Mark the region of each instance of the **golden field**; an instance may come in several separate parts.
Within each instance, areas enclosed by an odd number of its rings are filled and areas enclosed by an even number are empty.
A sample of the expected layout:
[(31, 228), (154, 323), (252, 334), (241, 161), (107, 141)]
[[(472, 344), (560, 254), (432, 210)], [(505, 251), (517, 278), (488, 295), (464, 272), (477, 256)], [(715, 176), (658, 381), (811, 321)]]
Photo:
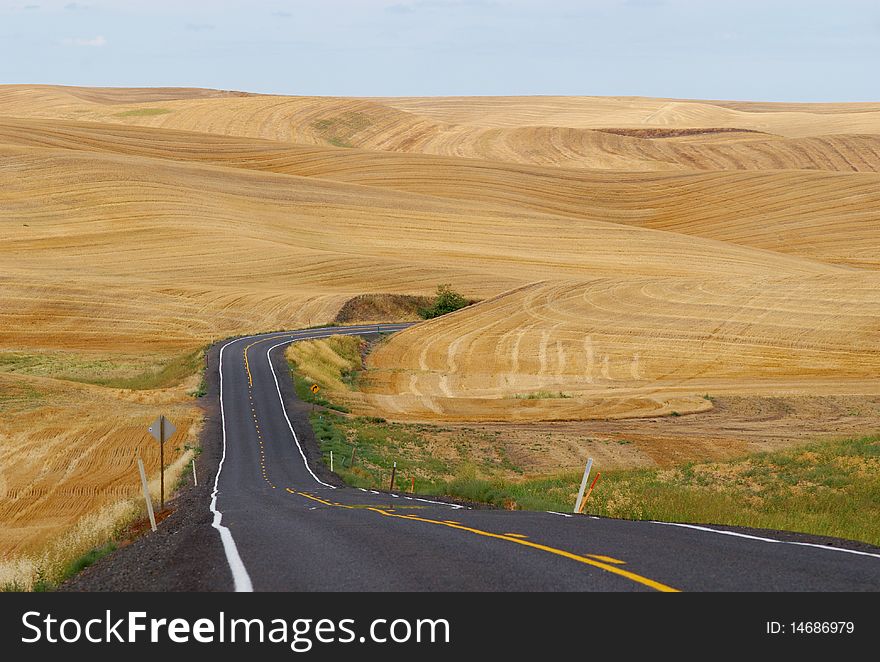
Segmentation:
[[(0, 476), (0, 561), (11, 565), (73, 529), (83, 518), (138, 496), (134, 452), (156, 465), (145, 429), (161, 408), (191, 440), (200, 420), (186, 378), (146, 389), (114, 387), (111, 381), (149, 373), (216, 340), (230, 335), (331, 322), (348, 299), (366, 293), (429, 295), (443, 282), (482, 303), (394, 336), (371, 353), (361, 392), (343, 394), (356, 410), (401, 419), (549, 425), (553, 422), (594, 421), (597, 427), (630, 426), (676, 412), (691, 421), (716, 420), (727, 402), (773, 397), (867, 403), (856, 418), (821, 431), (873, 432), (880, 421), (876, 375), (880, 366), (880, 104), (785, 104), (634, 98), (528, 98), (366, 99), (289, 97), (191, 89), (108, 90), (43, 86), (0, 86)], [(675, 454), (676, 434), (667, 432), (664, 455), (645, 442), (633, 464), (644, 465)], [(576, 466), (586, 451), (567, 442), (549, 454), (560, 467)], [(738, 436), (708, 434), (727, 455)], [(779, 445), (803, 439), (795, 425)]]

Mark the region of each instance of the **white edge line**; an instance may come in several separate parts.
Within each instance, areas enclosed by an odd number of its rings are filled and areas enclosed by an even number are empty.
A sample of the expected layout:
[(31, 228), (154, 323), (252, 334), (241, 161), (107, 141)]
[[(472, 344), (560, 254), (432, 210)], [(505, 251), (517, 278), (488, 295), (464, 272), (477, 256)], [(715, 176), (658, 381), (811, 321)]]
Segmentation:
[(840, 547), (795, 541), (788, 541), (771, 538), (762, 537), (736, 532), (695, 525), (680, 523), (653, 521), (652, 523), (691, 529), (738, 537), (770, 543), (776, 543), (803, 546), (817, 548), (825, 550), (879, 558), (880, 554), (867, 552)]
[(210, 505), (210, 509), (214, 515), (212, 525), (219, 533), (229, 567), (232, 573), (234, 584), (234, 591), (239, 592), (253, 592), (253, 586), (249, 575), (240, 556), (232, 534), (228, 527), (222, 525), (222, 512), (217, 509), (217, 500), (219, 488), (219, 480), (226, 457), (227, 440), (225, 414), (223, 400), (223, 373), (222, 369), (223, 351), (236, 339), (225, 344), (221, 349), (219, 355), (220, 397), (220, 405), (222, 425), (222, 452), (214, 484)]
[(545, 511), (549, 514), (552, 514), (561, 516), (566, 518), (570, 518), (574, 515), (568, 514), (567, 514), (555, 511)]
[[(270, 355), (271, 351), (280, 346), (302, 340), (310, 340), (337, 335), (362, 335), (367, 330), (372, 330), (372, 326), (360, 327), (356, 330), (349, 329), (342, 331), (332, 327), (313, 330), (317, 332), (325, 332), (326, 335), (305, 336), (287, 339), (270, 347), (267, 351), (267, 357), (282, 407), (285, 418), (301, 455), (306, 468), (317, 482), (332, 489), (336, 489), (336, 486), (325, 483), (316, 476), (309, 466), (297, 436), (289, 419), (287, 413), (276, 374), (272, 365)], [(450, 507), (454, 509), (463, 509), (462, 505), (413, 497), (417, 501)], [(375, 495), (380, 493), (376, 491), (368, 490)]]
[(361, 335), (366, 331), (372, 330), (372, 326), (357, 327), (357, 330), (348, 329), (344, 330), (338, 330), (334, 327), (328, 327), (319, 329), (298, 331), (289, 333), (307, 333), (314, 330), (314, 334), (294, 337), (280, 335), (277, 337), (286, 337), (284, 341), (271, 346), (267, 351), (267, 360), (274, 380), (284, 416), (290, 431), (302, 458), (304, 465), (315, 481), (324, 486), (336, 490), (336, 486), (326, 483), (318, 478), (309, 465), (299, 440), (288, 416), (278, 380), (277, 375), (271, 362), (271, 351), (280, 346), (303, 340), (311, 340), (338, 335)]
[(304, 466), (315, 481), (324, 486), (335, 490), (335, 486), (326, 483), (318, 478), (309, 465), (300, 442), (288, 416), (286, 408), (280, 388), (277, 376), (271, 362), (271, 354), (272, 350), (280, 346), (294, 342), (296, 340), (286, 340), (271, 347), (267, 350), (267, 359), (276, 387), (283, 414), (298, 450), (302, 458)]
[[(252, 336), (233, 339), (222, 346), (219, 353), (219, 364), (218, 369), (220, 382), (219, 393), (222, 428), (222, 451), (211, 497), (210, 510), (213, 514), (212, 527), (218, 530), (226, 558), (233, 577), (234, 587), (235, 592), (253, 592), (252, 582), (239, 553), (230, 529), (222, 524), (222, 513), (217, 507), (217, 501), (219, 490), (219, 482), (226, 456), (227, 440), (225, 413), (223, 398), (223, 352), (230, 345), (236, 342), (252, 338)], [(286, 409), (281, 398), (284, 414), (298, 447), (299, 442), (287, 416)], [(270, 367), (274, 378), (281, 399), (280, 389), (270, 360)], [(318, 482), (333, 488), (315, 477)], [(290, 332), (292, 333), (302, 333), (306, 330)], [(311, 472), (306, 462), (306, 468)], [(322, 328), (314, 331), (322, 331)]]
[(461, 509), (465, 507), (461, 505), (448, 502), (444, 502), (427, 499), (416, 497), (412, 497), (412, 499), (417, 501), (439, 505), (446, 506), (455, 509)]

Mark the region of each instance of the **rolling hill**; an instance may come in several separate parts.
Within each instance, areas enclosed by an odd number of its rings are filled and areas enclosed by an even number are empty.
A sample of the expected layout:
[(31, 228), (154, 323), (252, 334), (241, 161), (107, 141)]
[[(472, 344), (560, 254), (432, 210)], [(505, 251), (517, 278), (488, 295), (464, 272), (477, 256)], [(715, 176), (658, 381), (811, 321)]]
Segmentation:
[(156, 461), (143, 429), (161, 404), (192, 437), (200, 416), (186, 393), (194, 384), (156, 377), (181, 357), (227, 335), (329, 323), (351, 298), (370, 293), (429, 295), (443, 282), (482, 302), (392, 337), (371, 353), (362, 391), (343, 394), (359, 410), (399, 419), (521, 422), (633, 418), (703, 412), (716, 407), (715, 397), (876, 398), (880, 345), (880, 104), (793, 104), (636, 98), (556, 97), (414, 99), (289, 97), (194, 89), (106, 89), (0, 85), (0, 412), (8, 425), (0, 432), (0, 523), (0, 583), (22, 554), (33, 554), (84, 519), (138, 495), (132, 472), (134, 452)]

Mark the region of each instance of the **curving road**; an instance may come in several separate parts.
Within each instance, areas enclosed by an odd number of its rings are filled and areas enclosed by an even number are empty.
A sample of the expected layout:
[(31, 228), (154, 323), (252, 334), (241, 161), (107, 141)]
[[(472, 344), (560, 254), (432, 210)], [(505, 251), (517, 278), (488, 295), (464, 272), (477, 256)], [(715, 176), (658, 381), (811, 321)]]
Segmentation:
[[(287, 343), (339, 334), (369, 335), (379, 328), (374, 325), (266, 334), (233, 340), (220, 351), (220, 395), (224, 452), (212, 494), (213, 526), (220, 534), (231, 575), (227, 588), (242, 591), (439, 591), (444, 590), (521, 591), (821, 590), (826, 591), (880, 590), (880, 554), (812, 543), (780, 541), (771, 532), (764, 536), (685, 525), (615, 520), (553, 513), (473, 509), (397, 494), (379, 493), (344, 487), (323, 467), (308, 421), (308, 409), (294, 397), (283, 353)], [(381, 325), (382, 332), (398, 331), (407, 325)]]

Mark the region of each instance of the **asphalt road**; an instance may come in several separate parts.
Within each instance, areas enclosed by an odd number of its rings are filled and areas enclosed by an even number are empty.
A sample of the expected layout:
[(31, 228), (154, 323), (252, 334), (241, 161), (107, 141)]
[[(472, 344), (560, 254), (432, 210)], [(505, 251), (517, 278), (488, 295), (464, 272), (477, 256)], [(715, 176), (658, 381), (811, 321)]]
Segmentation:
[[(267, 334), (234, 340), (222, 347), (220, 365), (223, 453), (212, 496), (213, 525), (220, 535), (230, 572), (221, 590), (260, 591), (670, 591), (797, 591), (802, 590), (851, 591), (880, 590), (880, 554), (862, 549), (780, 540), (773, 533), (761, 534), (652, 522), (636, 522), (551, 513), (476, 509), (412, 498), (408, 495), (372, 492), (345, 487), (323, 467), (308, 421), (308, 408), (295, 398), (282, 352), (290, 342), (342, 333), (364, 335), (378, 331), (376, 325)], [(402, 325), (383, 325), (382, 331), (397, 331)]]

